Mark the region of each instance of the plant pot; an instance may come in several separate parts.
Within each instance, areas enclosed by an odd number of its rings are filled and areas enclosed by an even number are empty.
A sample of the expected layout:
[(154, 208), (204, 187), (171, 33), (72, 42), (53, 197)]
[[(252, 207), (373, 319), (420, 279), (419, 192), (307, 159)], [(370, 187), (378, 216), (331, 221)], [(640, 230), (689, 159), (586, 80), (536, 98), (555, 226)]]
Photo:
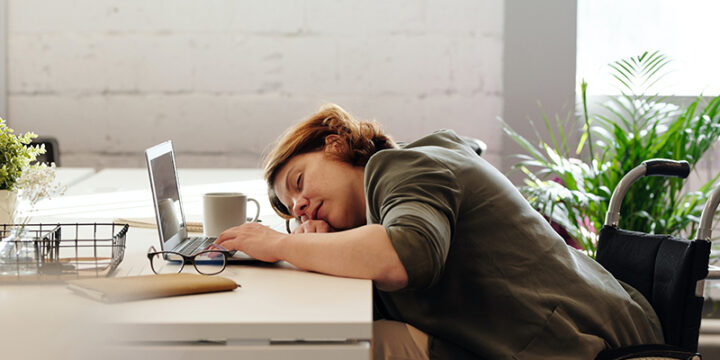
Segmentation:
[(17, 207), (17, 192), (10, 190), (0, 190), (0, 224), (10, 224), (14, 223), (15, 218), (15, 214)]

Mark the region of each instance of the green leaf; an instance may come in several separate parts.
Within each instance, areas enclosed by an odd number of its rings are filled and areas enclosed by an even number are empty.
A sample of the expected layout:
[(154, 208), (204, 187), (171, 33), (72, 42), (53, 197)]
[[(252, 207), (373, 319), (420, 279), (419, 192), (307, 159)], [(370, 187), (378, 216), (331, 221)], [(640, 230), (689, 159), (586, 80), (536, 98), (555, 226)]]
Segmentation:
[[(577, 113), (581, 118), (571, 122), (571, 113), (564, 122), (558, 114), (552, 123), (543, 112), (542, 116), (550, 136), (549, 144), (539, 139), (536, 144), (532, 144), (505, 125), (504, 132), (521, 145), (528, 155), (518, 158), (518, 163), (526, 177), (521, 191), (532, 205), (550, 219), (563, 226), (585, 249), (591, 257), (595, 252), (596, 231), (603, 225), (608, 199), (622, 177), (644, 160), (658, 157), (687, 160), (693, 167), (720, 137), (720, 96), (712, 98), (704, 107), (699, 97), (689, 105), (679, 108), (665, 103), (664, 98), (649, 90), (662, 79), (671, 60), (658, 51), (645, 52), (637, 56), (609, 63), (609, 77), (615, 81), (622, 94), (601, 105), (602, 113), (588, 114), (585, 94), (588, 84), (582, 80), (583, 109)], [(720, 180), (720, 172), (694, 193), (683, 194), (683, 180), (658, 177), (641, 178), (631, 186), (622, 204), (620, 227), (650, 233), (655, 232), (692, 235), (696, 231), (698, 218), (713, 184)], [(568, 150), (576, 132), (578, 142), (572, 155)], [(590, 147), (590, 154), (582, 154), (585, 143)], [(565, 186), (554, 181), (542, 180), (559, 178)]]
[(0, 173), (0, 190), (13, 190), (18, 179), (24, 170), (30, 166), (30, 162), (34, 161), (38, 155), (45, 152), (44, 147), (32, 146), (29, 145), (37, 135), (30, 132), (18, 136), (14, 134), (14, 130), (8, 127), (3, 119), (0, 119), (0, 152), (2, 156), (0, 163), (2, 165)]

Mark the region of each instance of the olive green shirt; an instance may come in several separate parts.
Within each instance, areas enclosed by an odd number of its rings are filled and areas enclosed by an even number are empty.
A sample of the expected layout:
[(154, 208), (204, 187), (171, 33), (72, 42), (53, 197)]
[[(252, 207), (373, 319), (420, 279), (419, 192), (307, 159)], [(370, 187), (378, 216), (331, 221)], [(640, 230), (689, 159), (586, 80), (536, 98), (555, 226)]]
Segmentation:
[(395, 292), (375, 291), (375, 308), (381, 317), (408, 323), (430, 335), (429, 351), (432, 359), (486, 358), (493, 359), (591, 359), (604, 348), (646, 343), (663, 343), (662, 332), (656, 315), (645, 299), (630, 287), (626, 288), (591, 258), (565, 244), (542, 216), (529, 205), (513, 184), (452, 131), (441, 131), (409, 144), (402, 149), (383, 150), (372, 156), (365, 168), (365, 184), (368, 224), (383, 224), (410, 280), (406, 288)]

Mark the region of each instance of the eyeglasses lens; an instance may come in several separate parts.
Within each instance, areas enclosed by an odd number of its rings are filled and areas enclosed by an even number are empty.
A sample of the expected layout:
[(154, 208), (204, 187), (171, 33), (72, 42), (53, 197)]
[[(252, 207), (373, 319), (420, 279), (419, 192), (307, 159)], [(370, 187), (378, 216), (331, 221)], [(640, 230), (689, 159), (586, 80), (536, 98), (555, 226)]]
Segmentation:
[(159, 253), (151, 257), (151, 264), (153, 271), (157, 274), (167, 274), (178, 273), (182, 270), (183, 264), (183, 258), (179, 254), (171, 253)]
[(204, 251), (197, 254), (194, 259), (194, 265), (197, 271), (202, 274), (208, 275), (212, 275), (217, 274), (224, 270), (226, 263), (226, 257), (224, 253), (219, 251), (214, 251), (210, 250), (208, 251)]

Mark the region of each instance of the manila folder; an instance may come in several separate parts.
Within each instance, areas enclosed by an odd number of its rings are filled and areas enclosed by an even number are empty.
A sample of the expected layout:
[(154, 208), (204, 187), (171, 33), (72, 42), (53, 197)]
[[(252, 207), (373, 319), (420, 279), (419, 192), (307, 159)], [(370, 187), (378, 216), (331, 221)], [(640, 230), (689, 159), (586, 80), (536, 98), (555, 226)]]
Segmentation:
[(165, 274), (107, 278), (85, 279), (68, 281), (68, 288), (77, 293), (103, 302), (110, 303), (164, 297), (234, 290), (238, 285), (232, 280), (223, 277), (181, 273), (179, 274)]

